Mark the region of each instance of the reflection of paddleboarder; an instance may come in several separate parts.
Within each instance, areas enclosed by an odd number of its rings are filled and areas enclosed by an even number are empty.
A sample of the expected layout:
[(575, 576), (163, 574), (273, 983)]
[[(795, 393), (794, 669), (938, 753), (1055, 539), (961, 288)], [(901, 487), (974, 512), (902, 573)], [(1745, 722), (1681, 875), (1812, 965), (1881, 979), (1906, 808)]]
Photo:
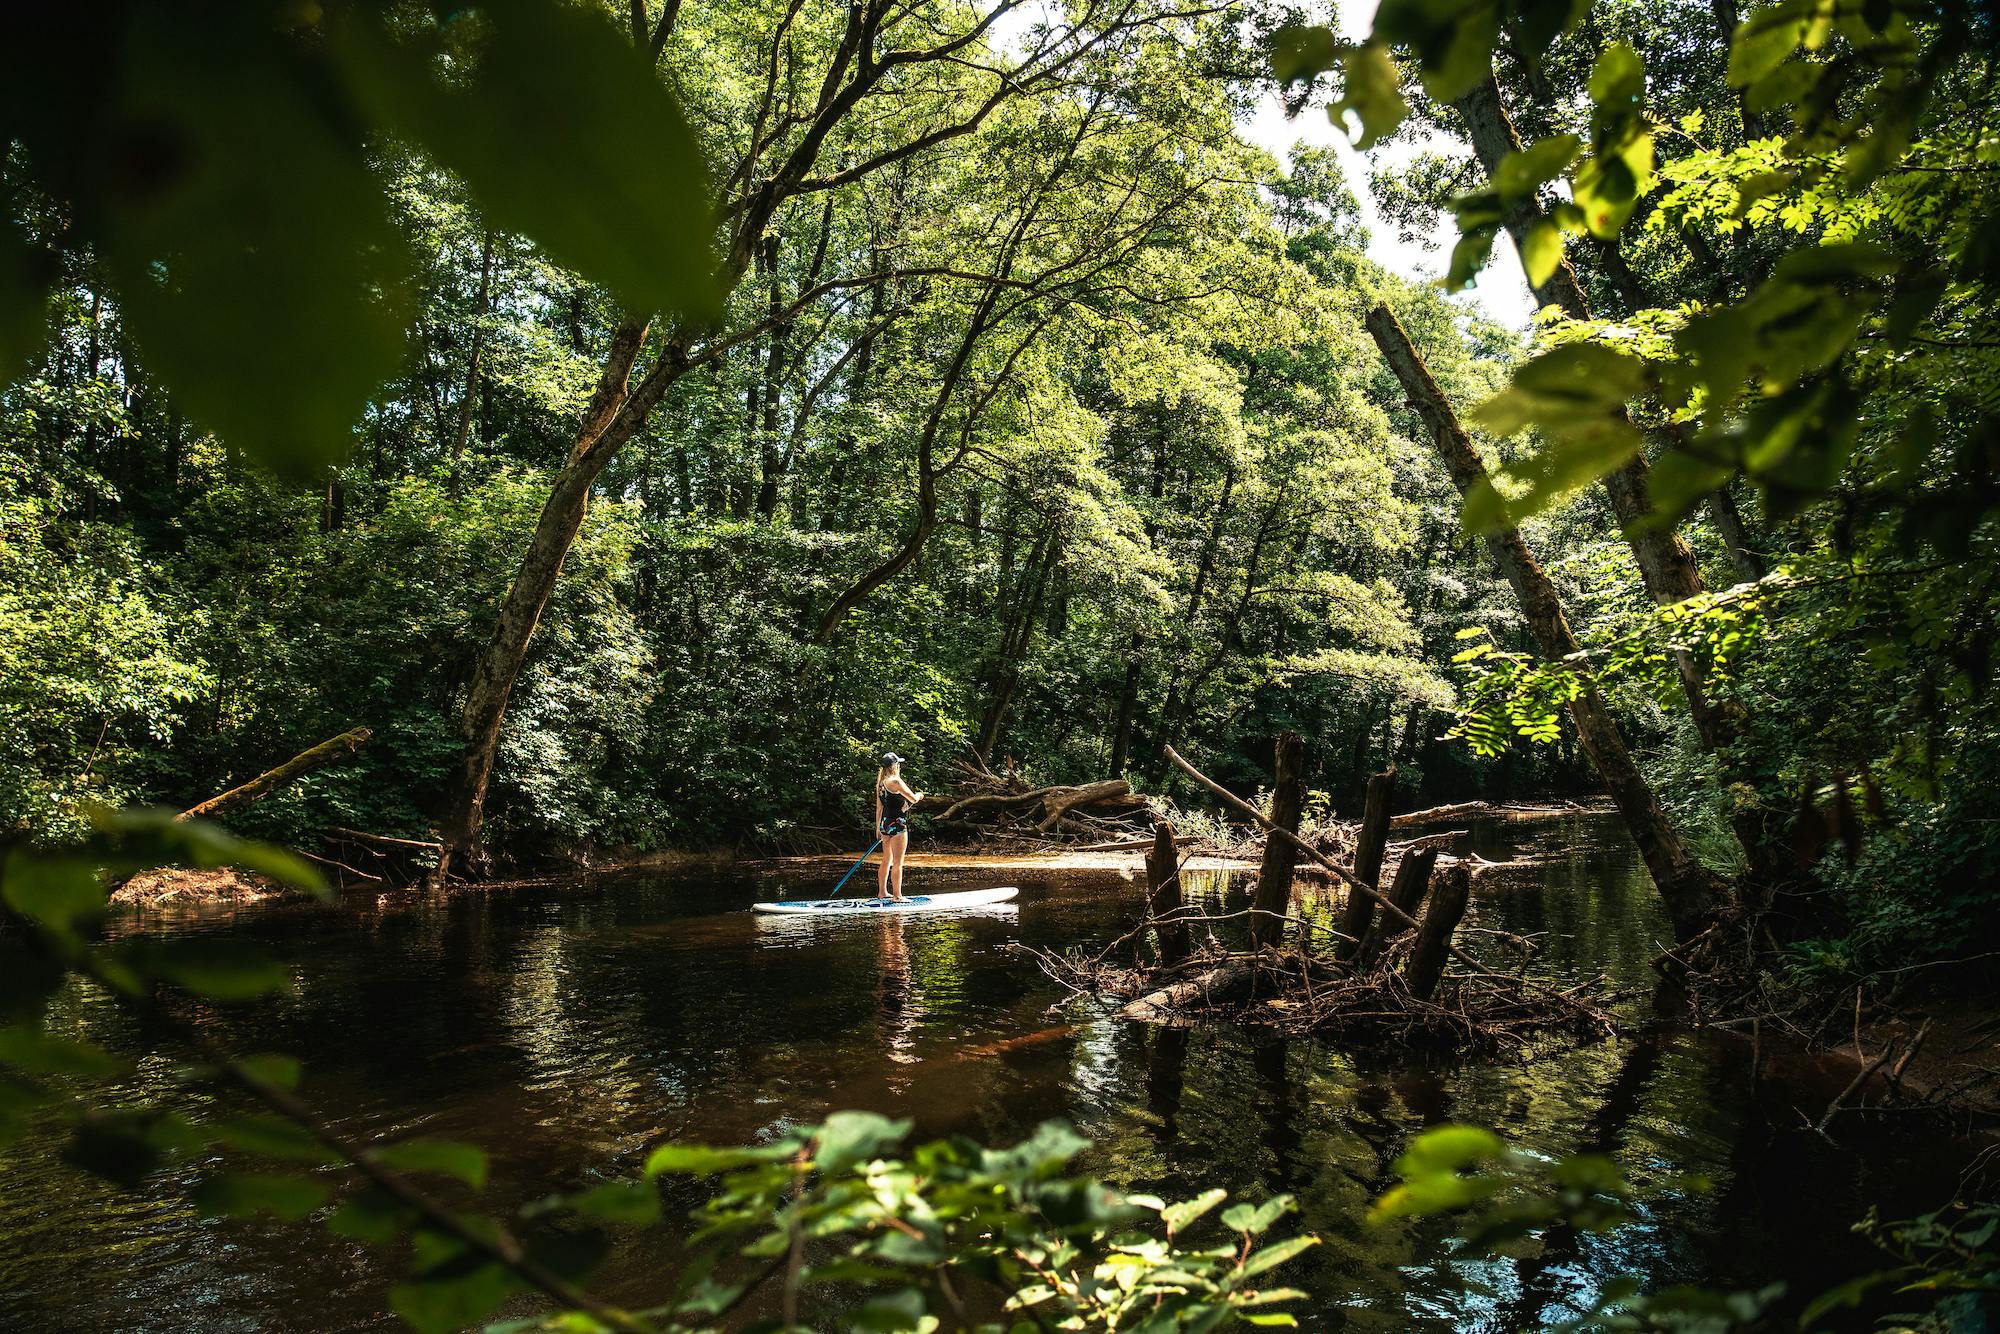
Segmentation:
[(889, 913), (881, 916), (879, 933), (880, 963), (877, 994), (878, 1024), (887, 1048), (888, 1059), (900, 1065), (916, 1064), (920, 1058), (913, 1054), (915, 1033), (924, 1014), (916, 999), (901, 914)]
[(923, 798), (923, 793), (912, 790), (900, 776), (901, 757), (890, 751), (884, 754), (875, 786), (875, 818), (883, 855), (878, 871), (878, 896), (903, 900), (903, 861), (908, 842), (907, 811)]

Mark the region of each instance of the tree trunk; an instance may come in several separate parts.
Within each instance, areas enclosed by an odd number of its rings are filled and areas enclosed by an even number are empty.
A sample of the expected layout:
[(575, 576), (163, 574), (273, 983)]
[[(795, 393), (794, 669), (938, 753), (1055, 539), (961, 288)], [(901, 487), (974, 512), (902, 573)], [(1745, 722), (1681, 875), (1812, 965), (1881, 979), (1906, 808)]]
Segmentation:
[[(531, 638), (556, 583), (564, 557), (580, 529), (594, 482), (617, 449), (643, 425), (647, 412), (672, 380), (671, 373), (659, 376), (655, 391), (642, 400), (630, 396), (630, 375), (648, 330), (645, 321), (627, 321), (614, 332), (611, 349), (569, 458), (555, 480), (515, 578), (499, 608), (492, 637), (475, 668), (461, 720), (466, 747), (440, 828), (441, 854), (432, 878), (442, 884), (460, 861), (473, 863), (467, 869), (484, 870), (484, 858), (478, 847), (486, 797), (504, 714)], [(671, 341), (661, 356), (678, 357), (677, 344)]]
[[(1393, 767), (1370, 777), (1368, 781), (1363, 813), (1354, 856), (1355, 881), (1372, 889), (1379, 888), (1379, 878), (1386, 846), (1390, 815), (1389, 808), (1394, 795), (1395, 771)], [(1358, 955), (1374, 918), (1375, 900), (1367, 895), (1350, 892), (1340, 922), (1334, 957), (1340, 962), (1352, 962)]]
[(1184, 961), (1189, 951), (1187, 926), (1180, 916), (1183, 904), (1177, 847), (1172, 824), (1162, 820), (1156, 823), (1153, 845), (1146, 858), (1148, 881), (1148, 910), (1153, 922), (1161, 967), (1172, 966)]
[[(1687, 940), (1706, 928), (1730, 897), (1722, 882), (1696, 859), (1660, 807), (1644, 777), (1631, 758), (1621, 734), (1595, 686), (1590, 686), (1568, 706), (1581, 742), (1625, 822), (1654, 880), (1678, 939)], [(1486, 479), (1485, 466), (1414, 345), (1386, 305), (1377, 305), (1366, 318), (1366, 325), (1419, 416), (1425, 421), (1461, 495)], [(1543, 655), (1559, 661), (1581, 651), (1553, 586), (1516, 529), (1510, 528), (1486, 535), (1489, 550), (1515, 590), (1528, 627)]]
[[(1437, 847), (1411, 848), (1401, 859), (1387, 895), (1388, 902), (1403, 915), (1415, 917), (1428, 888), (1439, 852)], [(1357, 967), (1365, 969), (1371, 966), (1385, 948), (1410, 928), (1393, 913), (1385, 911), (1369, 929), (1357, 958)]]
[(1445, 868), (1434, 877), (1429, 898), (1405, 974), (1410, 991), (1421, 1000), (1433, 998), (1452, 948), (1454, 935), (1469, 903), (1469, 870), (1462, 861)]
[(763, 378), (762, 422), (753, 423), (758, 449), (760, 480), (755, 509), (759, 519), (770, 520), (776, 512), (782, 466), (777, 440), (782, 387), (790, 330), (789, 323), (778, 319), (783, 303), (783, 290), (778, 265), (779, 237), (774, 233), (765, 238), (762, 263), (768, 274), (768, 318), (772, 323)]
[(187, 809), (175, 816), (175, 820), (208, 819), (254, 803), (278, 788), (311, 771), (351, 757), (359, 752), (372, 735), (372, 729), (364, 726), (354, 728), (309, 748), (285, 762), (236, 787)]
[(1129, 763), (1132, 737), (1139, 692), (1141, 635), (1135, 630), (1128, 641), (1125, 674), (1117, 708), (1108, 772), (1123, 776)]
[[(1293, 844), (1280, 837), (1266, 837), (1252, 908), (1251, 931), (1254, 946), (1281, 944), (1290, 904), (1297, 857)], [(1271, 811), (1272, 824), (1296, 836), (1302, 814), (1305, 788), (1302, 739), (1294, 732), (1285, 731), (1276, 738)]]
[[(1692, 551), (1677, 533), (1654, 522), (1649, 496), (1649, 466), (1642, 454), (1605, 476), (1604, 483), (1649, 592), (1661, 604), (1676, 603), (1703, 591), (1704, 586)], [(1490, 179), (1506, 155), (1522, 146), (1491, 73), (1477, 86), (1453, 104), (1463, 117), (1476, 154)], [(1565, 256), (1552, 274), (1533, 290), (1542, 305), (1554, 304), (1575, 320), (1589, 320), (1592, 313), (1573, 267)], [(1520, 253), (1525, 253), (1524, 241), (1529, 229), (1543, 218), (1540, 209), (1524, 202), (1510, 213), (1504, 222)], [(1690, 697), (1699, 714), (1709, 711)], [(1691, 684), (1698, 696), (1699, 679)]]

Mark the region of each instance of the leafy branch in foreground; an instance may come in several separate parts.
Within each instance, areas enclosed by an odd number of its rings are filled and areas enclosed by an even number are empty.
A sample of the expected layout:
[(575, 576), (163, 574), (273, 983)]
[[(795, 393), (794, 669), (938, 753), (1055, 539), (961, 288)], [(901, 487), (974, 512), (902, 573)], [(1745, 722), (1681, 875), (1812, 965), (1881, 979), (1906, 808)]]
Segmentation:
[[(1068, 1169), (1087, 1142), (1053, 1122), (1016, 1147), (992, 1151), (962, 1137), (932, 1142), (897, 1156), (911, 1123), (850, 1111), (750, 1148), (665, 1145), (648, 1156), (642, 1176), (536, 1200), (507, 1220), (466, 1210), (486, 1185), (487, 1155), (473, 1144), (421, 1139), (363, 1146), (329, 1127), (296, 1092), (299, 1063), (283, 1056), (232, 1057), (183, 1016), (185, 999), (243, 1004), (289, 988), (289, 974), (249, 946), (213, 938), (96, 940), (91, 929), (105, 911), (105, 877), (172, 860), (249, 866), (309, 892), (325, 893), (317, 874), (289, 854), (161, 813), (102, 814), (92, 843), (58, 855), (14, 849), (0, 879), (0, 934), (23, 957), (0, 975), (0, 1137), (32, 1128), (67, 1132), (66, 1160), (129, 1189), (170, 1161), (198, 1162), (222, 1152), (230, 1166), (201, 1176), (189, 1196), (202, 1214), (318, 1220), (331, 1234), (388, 1248), (408, 1242), (412, 1273), (390, 1293), (393, 1309), (419, 1331), (451, 1331), (485, 1319), (515, 1294), (538, 1293), (556, 1313), (500, 1327), (672, 1333), (726, 1327), (798, 1328), (801, 1305), (828, 1307), (863, 1329), (937, 1329), (940, 1315), (967, 1329), (1206, 1330), (1239, 1319), (1264, 1326), (1296, 1323), (1277, 1308), (1304, 1295), (1263, 1277), (1316, 1242), (1311, 1235), (1261, 1242), (1292, 1205), (1288, 1196), (1222, 1210), (1220, 1235), (1187, 1239), (1225, 1197), (1218, 1189), (1181, 1204), (1116, 1191)], [(166, 1106), (98, 1106), (90, 1082), (130, 1071), (130, 1060), (45, 1028), (46, 1002), (74, 975), (147, 1014), (181, 1048), (180, 1081), (234, 1087), (264, 1109), (194, 1115)], [(660, 1176), (714, 1178), (718, 1194), (701, 1208), (663, 1305), (631, 1313), (591, 1297), (580, 1284), (608, 1248), (608, 1230), (660, 1222)], [(743, 1326), (738, 1312), (775, 1305), (779, 1313)]]
[[(0, 877), (0, 938), (17, 957), (0, 977), (0, 1139), (53, 1122), (68, 1129), (67, 1160), (130, 1189), (167, 1161), (228, 1160), (189, 1190), (203, 1214), (239, 1217), (262, 1213), (386, 1249), (408, 1246), (410, 1275), (389, 1294), (395, 1312), (425, 1334), (478, 1325), (511, 1299), (538, 1295), (550, 1310), (486, 1326), (492, 1334), (688, 1334), (719, 1329), (803, 1331), (812, 1318), (875, 1331), (1172, 1331), (1298, 1324), (1284, 1307), (1307, 1296), (1268, 1277), (1319, 1241), (1308, 1233), (1267, 1240), (1294, 1204), (1289, 1196), (1228, 1206), (1220, 1188), (1181, 1202), (1118, 1191), (1071, 1169), (1089, 1143), (1054, 1121), (1017, 1146), (992, 1150), (961, 1136), (904, 1148), (911, 1122), (847, 1111), (749, 1147), (667, 1144), (650, 1152), (639, 1175), (533, 1201), (505, 1220), (470, 1211), (487, 1182), (487, 1155), (473, 1145), (421, 1139), (361, 1146), (325, 1124), (296, 1092), (299, 1064), (286, 1056), (231, 1057), (181, 1017), (181, 998), (240, 1004), (288, 987), (288, 974), (247, 946), (137, 938), (106, 947), (88, 934), (104, 908), (103, 876), (167, 857), (252, 866), (309, 892), (323, 889), (313, 871), (288, 855), (164, 813), (102, 815), (93, 845), (60, 856), (13, 850)], [(1531, 1265), (1557, 1262), (1579, 1235), (1607, 1235), (1641, 1218), (1644, 1207), (1614, 1161), (1594, 1154), (1548, 1160), (1472, 1126), (1444, 1125), (1419, 1135), (1395, 1163), (1399, 1182), (1375, 1203), (1372, 1223), (1454, 1213), (1465, 1217), (1460, 1255), (1509, 1256)], [(46, 1000), (74, 974), (109, 991), (189, 1050), (180, 1080), (228, 1084), (261, 1102), (265, 1112), (95, 1106), (90, 1083), (130, 1070), (124, 1058), (44, 1029)], [(1808, 1310), (1803, 1327), (1886, 1286), (1943, 1292), (1945, 1317), (1995, 1289), (1994, 1210), (1976, 1206), (1898, 1224), (1862, 1223), (1903, 1263), (1835, 1289)], [(607, 1250), (610, 1231), (660, 1225), (662, 1177), (712, 1181), (715, 1190), (676, 1242), (683, 1258), (655, 1306), (626, 1311), (588, 1294), (581, 1283)], [(1748, 1295), (1677, 1286), (1646, 1295), (1630, 1277), (1602, 1285), (1570, 1330), (1768, 1329), (1776, 1286)], [(1691, 1178), (1668, 1189), (1702, 1190)]]
[[(1989, 371), (2000, 249), (1993, 244), (1996, 52), (1991, 8), (1949, 0), (1784, 0), (1753, 6), (1717, 6), (1716, 86), (1732, 103), (1687, 104), (1688, 35), (1655, 29), (1650, 54), (1604, 35), (1624, 17), (1586, 0), (1383, 0), (1366, 41), (1347, 44), (1326, 28), (1286, 27), (1273, 40), (1273, 72), (1289, 85), (1335, 75), (1341, 87), (1328, 109), (1337, 125), (1356, 117), (1362, 148), (1397, 132), (1409, 115), (1395, 60), (1440, 108), (1519, 73), (1544, 88), (1556, 69), (1589, 67), (1586, 99), (1546, 120), (1547, 132), (1491, 163), (1488, 182), (1452, 202), (1461, 232), (1444, 285), (1457, 291), (1478, 277), (1502, 229), (1515, 231), (1527, 280), (1537, 290), (1569, 262), (1602, 272), (1628, 309), (1606, 321), (1569, 302), (1548, 343), (1472, 416), (1500, 435), (1535, 430), (1539, 446), (1468, 500), (1466, 526), (1483, 532), (1514, 524), (1633, 459), (1643, 442), (1626, 409), (1642, 403), (1660, 447), (1650, 492), (1656, 522), (1679, 520), (1707, 494), (1740, 476), (1756, 485), (1769, 512), (1786, 518), (1847, 489), (1901, 513), (1906, 549), (1924, 540), (1950, 551), (1995, 511), (1990, 459), (1996, 424), (1990, 395), (1957, 387)], [(1670, 300), (1633, 277), (1665, 246), (1668, 261), (1712, 278), (1688, 300)], [(1714, 257), (1722, 247), (1756, 259), (1732, 279)]]

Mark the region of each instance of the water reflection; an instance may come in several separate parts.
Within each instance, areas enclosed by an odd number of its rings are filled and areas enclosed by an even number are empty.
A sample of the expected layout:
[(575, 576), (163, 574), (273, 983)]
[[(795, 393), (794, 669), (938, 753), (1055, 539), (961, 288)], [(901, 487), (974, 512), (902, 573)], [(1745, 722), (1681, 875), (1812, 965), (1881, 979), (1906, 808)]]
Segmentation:
[[(636, 1168), (646, 1148), (672, 1135), (742, 1142), (847, 1106), (914, 1117), (920, 1134), (1017, 1138), (1046, 1117), (1070, 1118), (1095, 1142), (1087, 1166), (1134, 1188), (1181, 1198), (1211, 1184), (1252, 1196), (1290, 1190), (1325, 1241), (1286, 1275), (1313, 1294), (1306, 1327), (1333, 1330), (1507, 1330), (1557, 1322), (1614, 1275), (1758, 1286), (1782, 1276), (1802, 1295), (1872, 1260), (1846, 1229), (1869, 1201), (1915, 1213), (1943, 1199), (1958, 1147), (1884, 1139), (1837, 1152), (1800, 1129), (1791, 1105), (1823, 1106), (1845, 1075), (1778, 1074), (1753, 1085), (1743, 1045), (1667, 1030), (1518, 1063), (1462, 1063), (1394, 1054), (1361, 1059), (1316, 1042), (1124, 1024), (1066, 996), (1008, 946), (1102, 946), (1137, 920), (1142, 886), (1114, 875), (1009, 875), (1024, 887), (1018, 903), (972, 913), (836, 919), (752, 917), (746, 904), (789, 887), (764, 878), (631, 879), (580, 888), (334, 908), (290, 905), (188, 918), (172, 928), (252, 937), (300, 977), (299, 994), (268, 1010), (219, 1012), (218, 1031), (242, 1048), (294, 1050), (308, 1057), (307, 1095), (353, 1136), (422, 1133), (473, 1138), (493, 1148), (497, 1206)], [(194, 1219), (170, 1179), (125, 1196), (62, 1168), (35, 1139), (0, 1149), (0, 1328), (253, 1331), (385, 1329), (387, 1269), (359, 1247), (299, 1244), (289, 1228)], [(1360, 1221), (1412, 1134), (1450, 1118), (1480, 1122), (1539, 1152), (1606, 1151), (1640, 1182), (1664, 1189), (1688, 1171), (1714, 1178), (1712, 1195), (1665, 1189), (1644, 1223), (1608, 1238), (1555, 1236), (1519, 1262), (1456, 1259), (1446, 1223), (1372, 1226)], [(1474, 830), (1481, 855), (1560, 851), (1531, 876), (1490, 877), (1476, 888), (1473, 924), (1543, 938), (1535, 968), (1559, 976), (1604, 967), (1646, 1013), (1653, 940), (1665, 937), (1639, 863), (1599, 820)], [(604, 1278), (612, 1300), (643, 1305), (678, 1252), (673, 1235), (647, 1234), (622, 1244)], [(50, 1020), (61, 1030), (130, 1051), (147, 1040), (137, 1021), (80, 988), (61, 997)], [(1238, 883), (1204, 875), (1189, 894), (1217, 914), (1241, 907)], [(131, 1081), (126, 1096), (188, 1098), (155, 1062)], [(945, 872), (915, 869), (929, 892), (977, 887)]]

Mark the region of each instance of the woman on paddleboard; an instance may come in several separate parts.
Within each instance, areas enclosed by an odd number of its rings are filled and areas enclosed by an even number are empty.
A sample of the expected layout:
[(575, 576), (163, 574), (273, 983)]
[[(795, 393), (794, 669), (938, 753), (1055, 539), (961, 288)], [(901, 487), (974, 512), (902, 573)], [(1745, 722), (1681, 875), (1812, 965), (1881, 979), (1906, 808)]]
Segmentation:
[(878, 898), (903, 899), (903, 863), (909, 837), (907, 816), (908, 810), (923, 799), (923, 793), (912, 790), (900, 776), (901, 757), (890, 751), (883, 755), (875, 786), (875, 819), (884, 854), (878, 869)]

